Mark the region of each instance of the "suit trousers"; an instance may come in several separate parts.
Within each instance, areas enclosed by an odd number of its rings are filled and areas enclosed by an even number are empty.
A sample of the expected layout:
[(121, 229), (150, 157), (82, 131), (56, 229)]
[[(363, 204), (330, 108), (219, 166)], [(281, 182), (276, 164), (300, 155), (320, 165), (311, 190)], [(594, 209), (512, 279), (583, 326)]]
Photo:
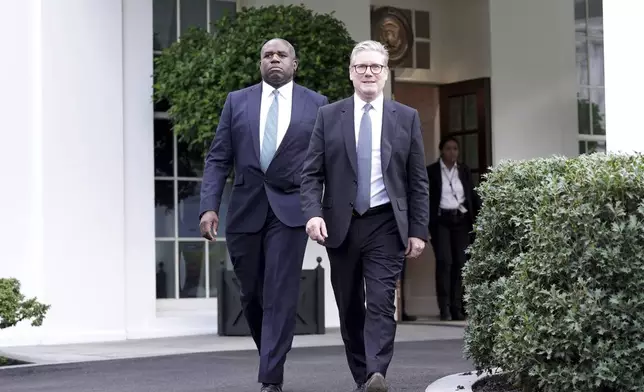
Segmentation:
[(291, 350), (295, 326), (303, 259), (308, 238), (304, 227), (288, 227), (277, 218), (269, 205), (266, 223), (258, 233), (226, 233), (227, 244), (235, 274), (240, 284), (242, 308), (260, 356), (260, 362), (258, 378), (259, 383), (278, 384), (283, 382), (284, 365), (287, 354)]
[(379, 372), (385, 376), (392, 358), (396, 328), (395, 311), (395, 293), (396, 283), (403, 266), (405, 247), (401, 241), (391, 204), (369, 209), (363, 216), (353, 216), (346, 239), (338, 248), (327, 248), (331, 266), (331, 281), (338, 308), (341, 325), (341, 333), (344, 343), (347, 361), (354, 380), (358, 383), (363, 383), (375, 372)]
[(469, 226), (465, 214), (456, 214), (439, 216), (436, 229), (432, 239), (432, 245), (435, 251), (436, 263), (436, 285), (439, 309), (442, 315), (450, 314), (454, 315), (463, 311), (463, 297), (462, 270), (466, 261), (465, 251), (469, 244)]

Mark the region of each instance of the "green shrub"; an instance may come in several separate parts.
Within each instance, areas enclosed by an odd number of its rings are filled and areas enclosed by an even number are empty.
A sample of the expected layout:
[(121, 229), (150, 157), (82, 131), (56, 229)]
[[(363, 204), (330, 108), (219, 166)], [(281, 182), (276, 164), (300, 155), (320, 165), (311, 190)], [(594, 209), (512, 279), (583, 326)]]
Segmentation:
[(45, 305), (38, 302), (36, 298), (26, 299), (21, 292), (21, 285), (17, 279), (12, 278), (10, 279), (0, 279), (0, 329), (9, 328), (24, 320), (31, 320), (33, 326), (41, 326), (46, 314), (51, 305)]
[(507, 372), (527, 390), (554, 392), (616, 392), (641, 390), (644, 380), (644, 231), (644, 157), (596, 154), (569, 159), (559, 158), (540, 159), (524, 162), (504, 162), (492, 171), (480, 188), (484, 203), (475, 228), (477, 234), (464, 275), (469, 323), (466, 332), (466, 353), (480, 369), (500, 368)]
[(205, 29), (193, 28), (182, 34), (181, 39), (165, 50), (155, 61), (155, 101), (167, 100), (170, 105), (168, 113), (174, 124), (174, 128), (180, 139), (188, 143), (192, 150), (204, 154), (213, 138), (226, 97), (229, 92), (246, 87), (261, 81), (259, 66), (261, 45), (269, 39), (277, 37), (286, 39), (294, 46), (299, 62), (295, 81), (328, 97), (331, 102), (351, 95), (353, 91), (348, 75), (349, 57), (354, 44), (344, 24), (331, 14), (319, 14), (299, 5), (273, 5), (259, 8), (245, 8), (233, 17), (225, 16), (214, 24), (214, 34), (209, 34)]

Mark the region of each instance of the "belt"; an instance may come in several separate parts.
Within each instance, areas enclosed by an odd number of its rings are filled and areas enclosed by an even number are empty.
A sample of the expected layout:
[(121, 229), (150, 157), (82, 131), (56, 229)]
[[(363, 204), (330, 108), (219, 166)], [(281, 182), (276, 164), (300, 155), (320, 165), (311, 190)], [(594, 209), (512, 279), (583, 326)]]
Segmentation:
[(393, 209), (392, 204), (389, 202), (384, 204), (373, 207), (367, 210), (364, 214), (360, 215), (357, 211), (353, 210), (352, 212), (352, 216), (355, 217), (365, 217), (373, 215), (387, 211), (391, 211)]
[(459, 216), (464, 215), (460, 210), (456, 209), (447, 209), (439, 208), (439, 216)]

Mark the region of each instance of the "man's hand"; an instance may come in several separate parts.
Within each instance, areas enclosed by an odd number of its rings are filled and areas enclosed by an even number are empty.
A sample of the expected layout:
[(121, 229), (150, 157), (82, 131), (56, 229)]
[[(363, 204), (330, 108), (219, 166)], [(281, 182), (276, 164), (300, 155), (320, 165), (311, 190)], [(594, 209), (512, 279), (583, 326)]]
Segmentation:
[(418, 238), (413, 237), (409, 237), (408, 241), (408, 245), (406, 251), (405, 256), (409, 258), (417, 258), (423, 251), (425, 247), (425, 242)]
[(206, 211), (201, 218), (199, 227), (200, 227), (201, 236), (213, 242), (217, 233), (218, 227), (218, 216), (216, 212), (212, 211)]
[(328, 236), (327, 233), (326, 225), (324, 221), (321, 217), (313, 217), (307, 222), (306, 227), (306, 231), (310, 238), (316, 241), (322, 245)]

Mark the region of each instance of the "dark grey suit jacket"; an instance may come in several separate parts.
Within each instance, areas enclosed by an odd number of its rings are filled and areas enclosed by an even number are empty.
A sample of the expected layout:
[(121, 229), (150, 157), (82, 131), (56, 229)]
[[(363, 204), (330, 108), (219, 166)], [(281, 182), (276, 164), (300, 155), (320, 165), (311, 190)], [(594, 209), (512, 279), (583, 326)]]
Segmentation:
[[(324, 106), (319, 109), (308, 151), (303, 165), (301, 191), (302, 210), (307, 221), (313, 217), (324, 217), (329, 236), (324, 244), (331, 249), (340, 246), (346, 237), (352, 217), (353, 207), (357, 191), (357, 160), (354, 119), (354, 98), (349, 98)], [(416, 237), (428, 241), (429, 205), (429, 188), (419, 116), (417, 110), (385, 98), (382, 128), (381, 151), (382, 169), (385, 187), (391, 201), (401, 240), (406, 247), (409, 237)]]

